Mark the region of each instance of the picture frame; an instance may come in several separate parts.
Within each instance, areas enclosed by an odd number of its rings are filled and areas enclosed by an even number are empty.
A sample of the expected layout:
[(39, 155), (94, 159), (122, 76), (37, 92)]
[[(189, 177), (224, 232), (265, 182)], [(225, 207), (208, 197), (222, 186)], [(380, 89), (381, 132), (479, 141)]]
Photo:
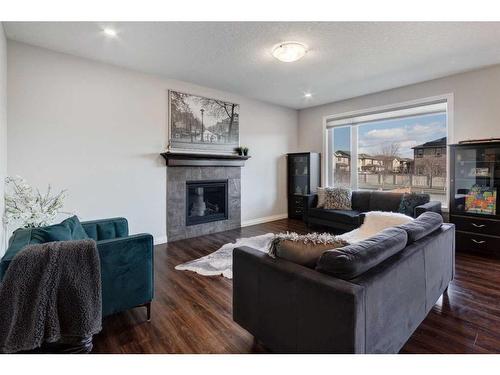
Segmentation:
[(174, 90), (168, 90), (168, 151), (232, 154), (239, 145), (239, 104), (226, 101), (182, 92)]

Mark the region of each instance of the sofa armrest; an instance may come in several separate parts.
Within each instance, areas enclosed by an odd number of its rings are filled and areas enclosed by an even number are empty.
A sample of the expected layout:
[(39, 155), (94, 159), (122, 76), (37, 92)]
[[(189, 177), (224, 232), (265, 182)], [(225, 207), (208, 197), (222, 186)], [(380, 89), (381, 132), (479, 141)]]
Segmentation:
[(154, 288), (154, 262), (153, 237), (149, 234), (138, 234), (120, 238), (97, 241), (97, 246), (101, 262), (101, 271), (103, 306), (103, 317), (108, 315), (150, 302), (153, 298)]
[(366, 212), (361, 212), (359, 215), (359, 225), (363, 224), (366, 217)]
[(267, 347), (275, 352), (314, 353), (363, 353), (365, 349), (365, 322), (364, 287), (350, 283), (279, 258), (275, 259), (260, 251), (249, 247), (241, 247), (233, 250), (233, 319), (257, 338)]
[(423, 213), (428, 211), (435, 212), (441, 214), (442, 210), (441, 209), (441, 202), (437, 201), (431, 201), (427, 203), (416, 207), (415, 206), (414, 216), (415, 218), (419, 216)]
[(81, 223), (85, 231), (89, 237), (97, 241), (118, 238), (125, 237), (129, 235), (128, 222), (126, 218), (120, 217), (114, 217), (116, 218), (101, 219), (97, 220), (87, 221)]

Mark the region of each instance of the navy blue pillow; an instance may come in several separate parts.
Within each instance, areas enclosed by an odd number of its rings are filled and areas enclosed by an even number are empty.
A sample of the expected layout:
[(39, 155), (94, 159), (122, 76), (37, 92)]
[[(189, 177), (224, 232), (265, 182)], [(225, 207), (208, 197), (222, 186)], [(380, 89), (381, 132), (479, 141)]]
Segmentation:
[(427, 194), (409, 193), (404, 195), (401, 200), (399, 208), (399, 212), (408, 216), (414, 217), (415, 207), (428, 203), (430, 200), (430, 196)]

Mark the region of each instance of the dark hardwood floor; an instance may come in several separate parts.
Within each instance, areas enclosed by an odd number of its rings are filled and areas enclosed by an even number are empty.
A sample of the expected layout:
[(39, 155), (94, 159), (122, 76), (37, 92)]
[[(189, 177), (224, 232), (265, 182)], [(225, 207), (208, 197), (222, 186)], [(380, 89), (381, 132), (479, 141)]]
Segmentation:
[[(302, 222), (287, 219), (157, 246), (155, 250), (155, 299), (152, 310), (152, 321), (147, 323), (145, 308), (138, 308), (106, 318), (103, 324), (103, 331), (94, 338), (94, 353), (252, 353), (266, 352), (263, 348), (254, 344), (253, 337), (231, 320), (232, 281), (221, 277), (204, 277), (191, 272), (173, 270), (176, 265), (211, 253), (222, 245), (238, 238), (258, 235), (270, 232), (293, 231), (304, 233), (306, 229)], [(490, 259), (458, 253), (456, 259), (456, 276), (445, 295), (439, 300), (430, 313), (403, 348), (401, 353), (500, 353), (500, 260)]]

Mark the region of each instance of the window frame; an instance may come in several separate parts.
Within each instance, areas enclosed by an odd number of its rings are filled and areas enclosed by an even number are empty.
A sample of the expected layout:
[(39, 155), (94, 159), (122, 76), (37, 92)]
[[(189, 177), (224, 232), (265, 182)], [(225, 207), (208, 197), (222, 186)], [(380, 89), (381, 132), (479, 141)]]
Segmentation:
[[(444, 103), (446, 106), (447, 145), (454, 143), (454, 97), (453, 92), (435, 96), (393, 104), (329, 115), (323, 117), (322, 161), (322, 177), (323, 185), (332, 186), (334, 177), (330, 166), (329, 155), (332, 155), (333, 149), (333, 143), (329, 139), (332, 135), (331, 128), (338, 126), (351, 126), (351, 146), (356, 145), (351, 152), (351, 160), (358, 162), (357, 139), (357, 123), (375, 121), (384, 119), (381, 115), (405, 110), (409, 113), (415, 108), (417, 109), (415, 115), (419, 115), (418, 112), (418, 107), (429, 106), (436, 104)], [(450, 200), (450, 163), (446, 162), (446, 197), (443, 206), (444, 211), (447, 211)], [(351, 187), (356, 190), (358, 186), (357, 168), (351, 168)], [(450, 151), (446, 146), (446, 153), (447, 161), (449, 161)], [(352, 129), (355, 129), (354, 135), (355, 139), (353, 139)], [(386, 116), (385, 119), (395, 118)], [(398, 117), (408, 117), (408, 115)]]

